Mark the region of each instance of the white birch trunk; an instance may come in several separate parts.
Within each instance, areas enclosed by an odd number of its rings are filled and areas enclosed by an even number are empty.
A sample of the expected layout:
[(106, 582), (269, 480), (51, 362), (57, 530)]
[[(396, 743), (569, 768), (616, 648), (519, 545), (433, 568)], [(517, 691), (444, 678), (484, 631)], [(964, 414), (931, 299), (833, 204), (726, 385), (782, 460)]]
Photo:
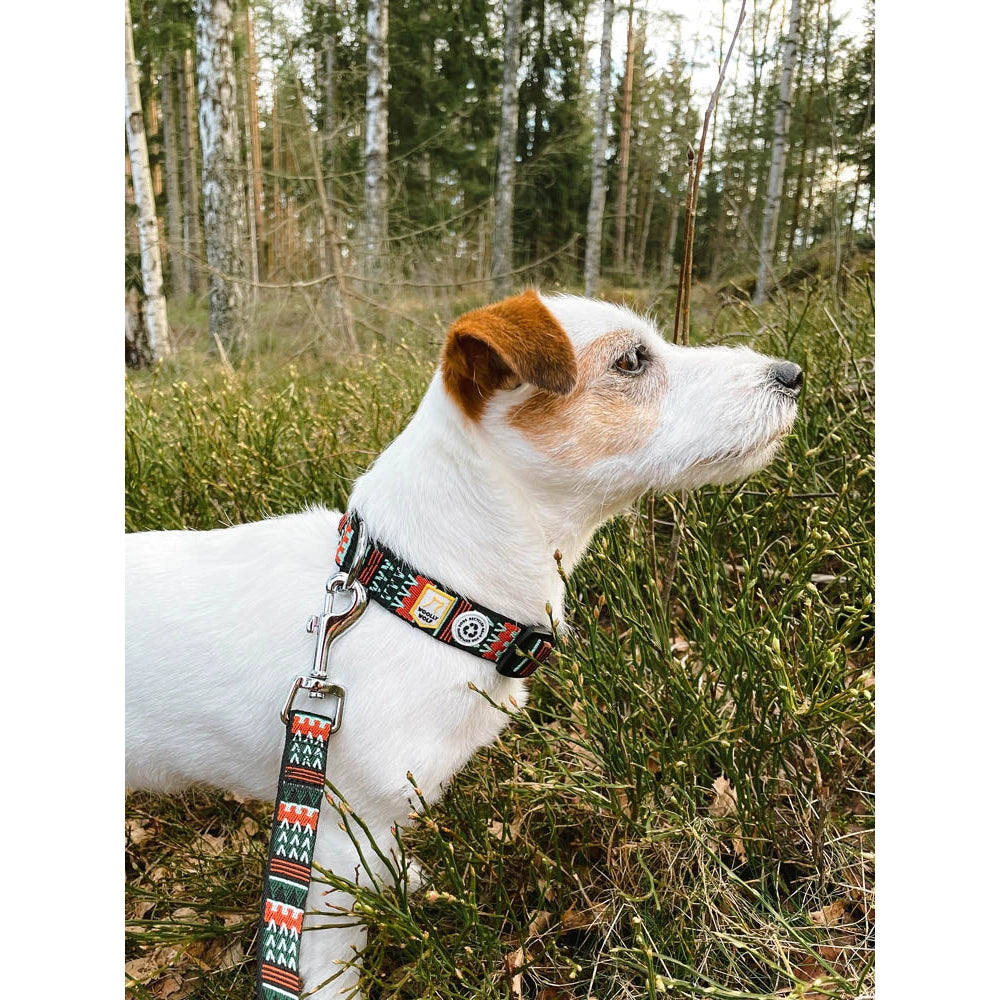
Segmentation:
[(231, 360), (242, 358), (247, 344), (247, 268), (244, 219), (246, 206), (243, 189), (237, 97), (233, 51), (234, 13), (230, 0), (197, 0), (196, 26), (199, 123), (202, 151), (202, 188), (206, 253), (210, 270), (209, 293), (210, 334)]
[(145, 308), (146, 334), (150, 362), (155, 362), (172, 353), (166, 310), (159, 245), (159, 235), (140, 96), (138, 72), (135, 58), (130, 9), (127, 0), (125, 6), (125, 60), (126, 66), (125, 115), (134, 195), (138, 211), (138, 227), (143, 285), (146, 301)]
[(373, 276), (377, 271), (387, 231), (387, 179), (388, 157), (387, 122), (388, 60), (388, 0), (368, 0), (367, 15), (367, 68), (365, 158), (365, 177), (366, 263), (369, 276)]
[(767, 195), (763, 213), (758, 270), (753, 302), (759, 305), (765, 301), (768, 280), (772, 270), (777, 231), (777, 224), (784, 179), (789, 112), (791, 104), (791, 86), (798, 46), (800, 15), (800, 0), (791, 0), (788, 31), (783, 47), (782, 68), (775, 119)]
[(616, 196), (616, 238), (614, 258), (614, 265), (617, 270), (623, 271), (625, 264), (626, 216), (629, 174), (634, 64), (635, 60), (633, 25), (634, 13), (634, 2), (630, 2), (628, 9), (626, 59), (623, 83), (623, 99), (620, 132), (619, 172)]
[(600, 83), (595, 118), (595, 130), (592, 154), (592, 184), (587, 223), (587, 237), (584, 273), (586, 297), (592, 296), (600, 273), (603, 221), (606, 193), (605, 187), (608, 105), (610, 86), (610, 57), (612, 28), (615, 10), (614, 0), (605, 0), (600, 61)]
[(498, 159), (492, 255), (493, 293), (498, 296), (508, 294), (512, 285), (511, 275), (513, 259), (513, 204), (518, 106), (517, 93), (517, 74), (520, 62), (519, 44), (521, 0), (508, 0), (506, 7), (506, 18), (500, 130), (498, 140)]

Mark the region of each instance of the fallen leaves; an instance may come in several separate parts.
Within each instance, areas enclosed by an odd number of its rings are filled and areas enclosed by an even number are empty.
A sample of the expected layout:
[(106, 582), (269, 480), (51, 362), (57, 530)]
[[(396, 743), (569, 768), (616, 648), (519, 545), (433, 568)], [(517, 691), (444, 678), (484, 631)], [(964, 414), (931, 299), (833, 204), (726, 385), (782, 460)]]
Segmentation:
[[(737, 816), (737, 791), (727, 777), (720, 775), (713, 783), (713, 798), (708, 810), (711, 817), (717, 820), (723, 820)], [(736, 819), (731, 819), (730, 825), (734, 831), (731, 838), (733, 852), (741, 863), (746, 862), (747, 856), (740, 826)]]
[(125, 997), (179, 1000), (204, 993), (206, 981), (220, 975), (232, 980), (235, 969), (244, 979), (259, 900), (259, 878), (270, 803), (240, 802), (234, 797), (195, 792), (182, 797), (155, 797), (136, 792), (126, 801), (126, 930)]

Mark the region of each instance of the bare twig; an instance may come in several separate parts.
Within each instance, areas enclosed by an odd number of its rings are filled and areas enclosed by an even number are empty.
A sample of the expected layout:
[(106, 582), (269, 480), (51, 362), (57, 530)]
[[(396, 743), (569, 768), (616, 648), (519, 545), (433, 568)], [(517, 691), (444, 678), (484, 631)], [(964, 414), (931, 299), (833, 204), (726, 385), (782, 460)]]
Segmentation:
[(673, 343), (689, 344), (690, 323), (690, 294), (692, 275), (695, 220), (700, 175), (704, 160), (705, 147), (712, 115), (719, 98), (730, 59), (746, 13), (746, 0), (743, 0), (737, 24), (726, 56), (721, 68), (717, 84), (705, 113), (699, 148), (696, 157), (690, 145), (688, 152), (688, 183), (686, 201), (686, 211), (681, 268), (675, 314)]

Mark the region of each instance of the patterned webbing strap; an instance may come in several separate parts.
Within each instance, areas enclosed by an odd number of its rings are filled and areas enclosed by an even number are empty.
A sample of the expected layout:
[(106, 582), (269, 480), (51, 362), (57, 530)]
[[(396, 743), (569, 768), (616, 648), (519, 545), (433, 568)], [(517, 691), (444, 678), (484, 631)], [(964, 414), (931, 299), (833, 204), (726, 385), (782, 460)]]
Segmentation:
[(257, 997), (261, 1000), (297, 1000), (303, 985), (298, 972), (302, 928), (321, 803), (323, 799), (327, 752), (332, 726), (332, 719), (310, 713), (292, 712), (288, 725), (264, 878), (257, 965)]
[(365, 586), (369, 598), (396, 614), (410, 625), (441, 641), (493, 662), (500, 674), (510, 677), (527, 677), (550, 655), (552, 648), (552, 634), (548, 628), (519, 624), (496, 612), (453, 593), (436, 581), (418, 573), (386, 547), (369, 540), (363, 552), (358, 552), (359, 520), (357, 514), (344, 514), (340, 523), (341, 539), (336, 552), (336, 561), (339, 568), (346, 571), (359, 559), (358, 581)]

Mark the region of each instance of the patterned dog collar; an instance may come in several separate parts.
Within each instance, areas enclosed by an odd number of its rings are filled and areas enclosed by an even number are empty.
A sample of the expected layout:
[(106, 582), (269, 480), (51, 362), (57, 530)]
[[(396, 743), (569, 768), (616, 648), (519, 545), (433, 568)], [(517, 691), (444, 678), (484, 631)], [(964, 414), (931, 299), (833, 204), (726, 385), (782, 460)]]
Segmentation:
[(361, 522), (357, 514), (345, 514), (340, 523), (341, 539), (337, 549), (336, 562), (341, 571), (348, 571), (358, 563), (356, 578), (366, 589), (370, 600), (374, 600), (412, 626), (441, 641), (493, 662), (501, 675), (518, 678), (529, 676), (550, 655), (552, 648), (552, 632), (547, 628), (523, 625), (452, 592), (440, 583), (418, 573), (389, 549), (369, 539), (362, 552), (358, 552)]

